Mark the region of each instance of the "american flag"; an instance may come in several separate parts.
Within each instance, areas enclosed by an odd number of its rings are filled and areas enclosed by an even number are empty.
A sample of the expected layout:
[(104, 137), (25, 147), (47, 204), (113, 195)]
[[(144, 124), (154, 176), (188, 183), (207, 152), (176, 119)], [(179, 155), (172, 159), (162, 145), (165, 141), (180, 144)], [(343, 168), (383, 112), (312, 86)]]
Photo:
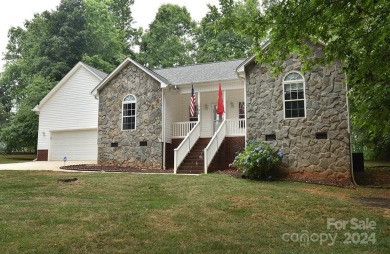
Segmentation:
[(195, 117), (196, 99), (195, 93), (194, 91), (194, 87), (192, 83), (191, 95), (190, 104), (190, 117)]

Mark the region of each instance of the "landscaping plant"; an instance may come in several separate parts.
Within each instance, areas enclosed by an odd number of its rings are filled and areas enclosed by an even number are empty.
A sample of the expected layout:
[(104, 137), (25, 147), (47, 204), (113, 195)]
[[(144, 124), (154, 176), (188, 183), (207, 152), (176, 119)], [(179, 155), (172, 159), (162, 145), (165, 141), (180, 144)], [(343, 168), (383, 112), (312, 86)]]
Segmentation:
[(237, 155), (234, 161), (230, 166), (237, 168), (240, 172), (241, 170), (244, 178), (255, 179), (270, 179), (269, 173), (274, 170), (277, 170), (281, 163), (281, 159), (285, 156), (281, 150), (275, 151), (266, 143), (261, 141), (252, 140), (254, 141), (248, 141), (246, 146), (244, 150)]

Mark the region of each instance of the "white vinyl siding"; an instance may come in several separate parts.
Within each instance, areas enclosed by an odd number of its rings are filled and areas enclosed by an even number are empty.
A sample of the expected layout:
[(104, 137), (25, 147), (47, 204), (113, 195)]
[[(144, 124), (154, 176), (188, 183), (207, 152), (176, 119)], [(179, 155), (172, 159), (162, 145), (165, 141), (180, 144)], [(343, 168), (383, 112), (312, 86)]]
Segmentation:
[(38, 145), (38, 150), (50, 149), (50, 132), (55, 131), (91, 129), (97, 129), (98, 123), (98, 101), (90, 94), (92, 90), (101, 80), (84, 68), (81, 64), (75, 71), (49, 99), (40, 107), (39, 118)]

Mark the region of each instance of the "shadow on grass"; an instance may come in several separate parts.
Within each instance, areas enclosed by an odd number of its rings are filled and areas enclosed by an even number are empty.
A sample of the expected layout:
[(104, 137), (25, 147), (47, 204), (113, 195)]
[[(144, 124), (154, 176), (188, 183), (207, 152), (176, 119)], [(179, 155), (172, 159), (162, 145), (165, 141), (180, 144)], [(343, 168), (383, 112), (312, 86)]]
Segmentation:
[(361, 186), (376, 187), (390, 188), (390, 162), (378, 161), (365, 161), (365, 163), (364, 172), (354, 172), (355, 180), (357, 184)]
[(36, 158), (36, 154), (29, 154), (24, 153), (20, 154), (0, 154), (0, 164), (16, 163), (21, 162), (31, 161), (35, 159)]

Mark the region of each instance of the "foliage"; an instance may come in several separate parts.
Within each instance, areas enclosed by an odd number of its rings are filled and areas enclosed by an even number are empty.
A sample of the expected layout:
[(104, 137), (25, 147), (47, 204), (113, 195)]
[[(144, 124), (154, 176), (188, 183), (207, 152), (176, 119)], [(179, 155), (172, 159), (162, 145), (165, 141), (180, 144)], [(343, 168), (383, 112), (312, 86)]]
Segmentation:
[(7, 151), (15, 150), (32, 149), (36, 146), (38, 116), (31, 111), (58, 81), (62, 79), (71, 68), (79, 61), (83, 61), (103, 71), (110, 72), (126, 55), (131, 54), (130, 47), (134, 30), (130, 26), (132, 20), (131, 11), (126, 9), (133, 4), (133, 0), (62, 0), (59, 6), (54, 11), (35, 14), (33, 20), (26, 20), (23, 27), (13, 27), (9, 30), (7, 50), (4, 55), (6, 62), (4, 71), (0, 75), (0, 91), (1, 97), (0, 102), (7, 117), (6, 122), (2, 127), (0, 135), (2, 142), (6, 142)]
[(140, 47), (140, 52), (138, 57), (141, 62), (149, 67), (154, 68), (168, 67), (193, 63), (194, 46), (193, 39), (193, 30), (195, 26), (195, 23), (192, 19), (190, 14), (186, 8), (171, 4), (160, 5), (160, 7), (153, 22), (149, 25), (149, 29), (142, 35)]
[[(224, 17), (223, 22), (225, 26), (230, 27), (255, 41), (252, 49), (256, 54), (257, 61), (267, 64), (275, 70), (280, 70), (282, 61), (289, 55), (293, 53), (299, 54), (304, 64), (303, 70), (307, 70), (316, 65), (341, 61), (348, 76), (348, 81), (350, 89), (350, 98), (352, 109), (352, 124), (357, 134), (366, 136), (362, 140), (372, 145), (379, 140), (387, 140), (381, 144), (381, 149), (390, 150), (390, 109), (388, 84), (390, 68), (390, 2), (386, 0), (364, 1), (360, 0), (344, 1), (322, 0), (265, 0), (260, 7), (257, 0), (238, 1), (228, 0), (220, 0)], [(323, 55), (318, 58), (309, 58), (314, 52), (311, 45), (319, 43), (326, 45)]]
[(254, 141), (249, 141), (243, 151), (237, 155), (231, 166), (237, 168), (243, 172), (243, 176), (252, 179), (265, 179), (268, 175), (270, 171), (275, 170), (279, 167), (282, 158), (284, 154), (280, 151), (273, 151), (270, 146), (266, 143), (253, 140)]
[(196, 55), (196, 63), (210, 62), (233, 59), (243, 58), (248, 56), (248, 51), (251, 47), (252, 41), (248, 38), (230, 28), (226, 28), (220, 25), (219, 22), (222, 18), (222, 14), (216, 6), (208, 5), (209, 11), (201, 21), (199, 25), (195, 30), (195, 38), (197, 46)]

